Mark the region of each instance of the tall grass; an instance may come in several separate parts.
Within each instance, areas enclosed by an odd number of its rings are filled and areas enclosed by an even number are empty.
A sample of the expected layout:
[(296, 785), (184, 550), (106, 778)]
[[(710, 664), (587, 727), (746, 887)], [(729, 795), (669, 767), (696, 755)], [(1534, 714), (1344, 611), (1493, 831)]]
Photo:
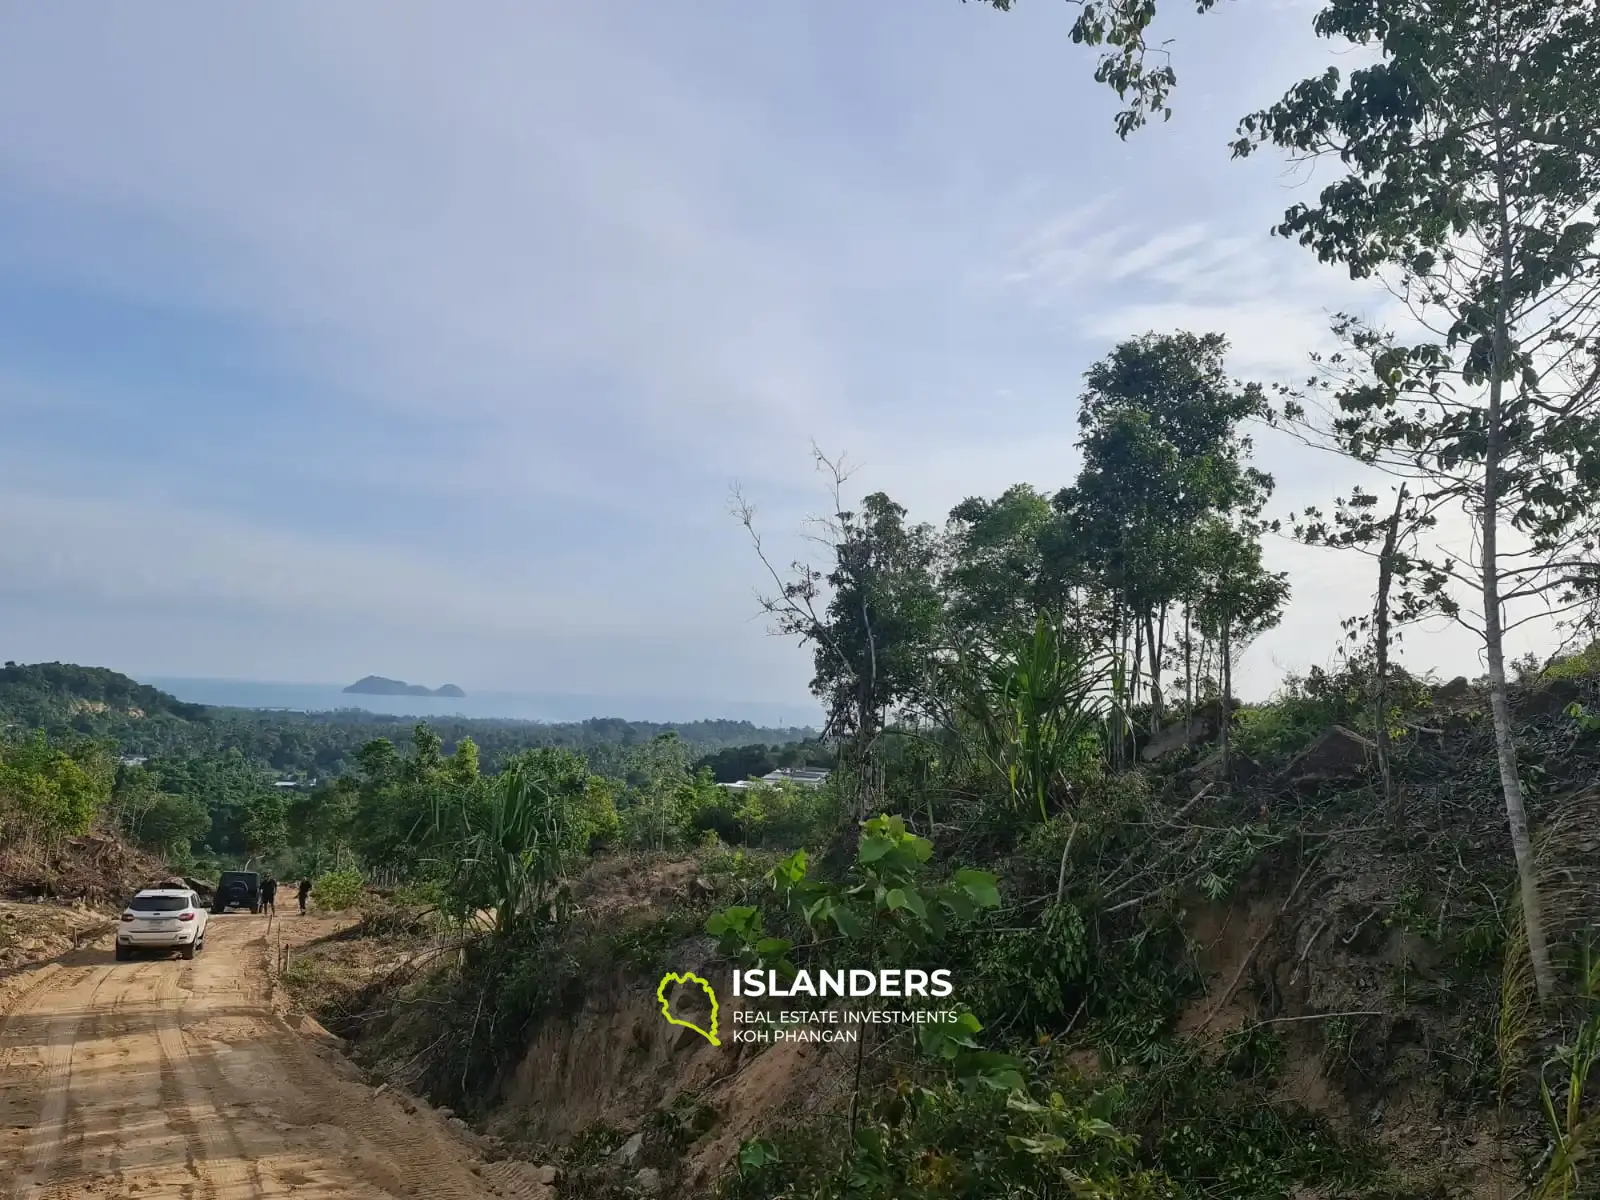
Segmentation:
[[(1600, 1195), (1600, 1180), (1592, 1168), (1600, 1145), (1600, 1111), (1591, 1100), (1591, 1082), (1600, 1059), (1600, 958), (1594, 951), (1594, 926), (1600, 915), (1600, 788), (1567, 799), (1551, 813), (1538, 834), (1536, 852), (1538, 879), (1551, 945), (1567, 949), (1568, 975), (1575, 985), (1566, 998), (1565, 1035), (1543, 1060), (1538, 1077), (1539, 1104), (1548, 1144), (1528, 1193), (1532, 1200), (1576, 1200)], [(1499, 1123), (1503, 1131), (1506, 1109), (1528, 1065), (1542, 1015), (1538, 1008), (1527, 942), (1515, 900), (1507, 915), (1508, 934), (1502, 970), (1496, 1040), (1499, 1074)]]

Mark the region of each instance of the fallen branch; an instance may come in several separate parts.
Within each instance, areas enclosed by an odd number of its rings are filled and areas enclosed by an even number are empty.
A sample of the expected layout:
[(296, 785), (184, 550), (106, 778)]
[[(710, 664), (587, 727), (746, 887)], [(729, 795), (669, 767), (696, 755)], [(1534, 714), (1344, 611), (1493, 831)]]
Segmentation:
[(1264, 1019), (1253, 1022), (1251, 1027), (1259, 1027), (1272, 1024), (1352, 1017), (1380, 1017), (1388, 1014), (1374, 1010), (1355, 1010), (1350, 1011), (1308, 1014)]

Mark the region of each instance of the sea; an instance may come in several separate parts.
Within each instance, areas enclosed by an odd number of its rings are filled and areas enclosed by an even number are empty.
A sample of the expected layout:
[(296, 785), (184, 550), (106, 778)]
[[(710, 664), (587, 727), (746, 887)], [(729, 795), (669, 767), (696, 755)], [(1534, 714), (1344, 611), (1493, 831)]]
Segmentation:
[(357, 709), (379, 714), (421, 719), (453, 717), (512, 719), (559, 723), (606, 717), (662, 723), (715, 719), (744, 720), (764, 729), (821, 728), (822, 712), (808, 705), (765, 702), (737, 702), (681, 696), (614, 696), (525, 692), (473, 692), (462, 698), (345, 694), (342, 685), (191, 678), (153, 677), (142, 680), (186, 702), (222, 707), (311, 712)]

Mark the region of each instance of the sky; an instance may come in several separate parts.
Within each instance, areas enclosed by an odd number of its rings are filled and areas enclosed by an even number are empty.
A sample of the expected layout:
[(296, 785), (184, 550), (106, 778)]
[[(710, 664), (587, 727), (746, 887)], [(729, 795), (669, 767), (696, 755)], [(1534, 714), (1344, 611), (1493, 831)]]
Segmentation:
[[(883, 490), (934, 524), (958, 501), (1025, 481), (1052, 492), (1074, 476), (1081, 374), (1124, 336), (1183, 328), (1227, 333), (1238, 373), (1266, 380), (1302, 377), (1335, 309), (1381, 307), (1383, 299), (1268, 232), (1276, 216), (1320, 181), (1268, 154), (1230, 162), (1234, 122), (1340, 55), (1312, 36), (1305, 2), (1266, 0), (1168, 22), (1180, 82), (1172, 121), (1117, 140), (1114, 96), (1092, 81), (1093, 53), (1069, 43), (1070, 7), (1033, 0), (1008, 13), (954, 0), (549, 4), (481, 0), (469, 9), (404, 0), (277, 0), (271, 5), (33, 5), (0, 3), (0, 657), (92, 663), (146, 676), (345, 682), (369, 673), (462, 687), (805, 704), (810, 655), (769, 634), (756, 602), (764, 575), (728, 502), (737, 484), (780, 562), (805, 551), (798, 531), (828, 501), (810, 447), (849, 457), (856, 493)], [(1331, 663), (1340, 619), (1370, 603), (1366, 564), (1274, 541), (1268, 556), (1295, 589), (1284, 623), (1252, 647), (1238, 673), (1244, 695), (1264, 698), (1287, 672)], [(1278, 479), (1277, 511), (1328, 501), (1350, 478), (1338, 461), (1268, 435), (1257, 456)], [(1477, 674), (1471, 638), (1449, 629), (1411, 634), (1411, 664)]]

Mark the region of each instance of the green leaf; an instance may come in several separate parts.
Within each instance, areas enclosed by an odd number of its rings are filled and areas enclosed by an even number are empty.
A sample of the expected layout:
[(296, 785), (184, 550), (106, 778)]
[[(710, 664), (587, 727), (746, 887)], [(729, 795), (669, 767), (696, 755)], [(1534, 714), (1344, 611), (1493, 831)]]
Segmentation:
[(834, 905), (829, 915), (841, 934), (849, 938), (859, 937), (863, 931), (862, 923), (855, 913), (847, 907), (842, 905)]
[(879, 861), (892, 851), (895, 847), (894, 843), (887, 838), (873, 835), (863, 838), (858, 849), (858, 861), (862, 864), (870, 864)]
[(997, 885), (998, 877), (987, 872), (963, 868), (955, 873), (955, 882), (979, 907), (986, 908), (998, 907), (1000, 900)]

